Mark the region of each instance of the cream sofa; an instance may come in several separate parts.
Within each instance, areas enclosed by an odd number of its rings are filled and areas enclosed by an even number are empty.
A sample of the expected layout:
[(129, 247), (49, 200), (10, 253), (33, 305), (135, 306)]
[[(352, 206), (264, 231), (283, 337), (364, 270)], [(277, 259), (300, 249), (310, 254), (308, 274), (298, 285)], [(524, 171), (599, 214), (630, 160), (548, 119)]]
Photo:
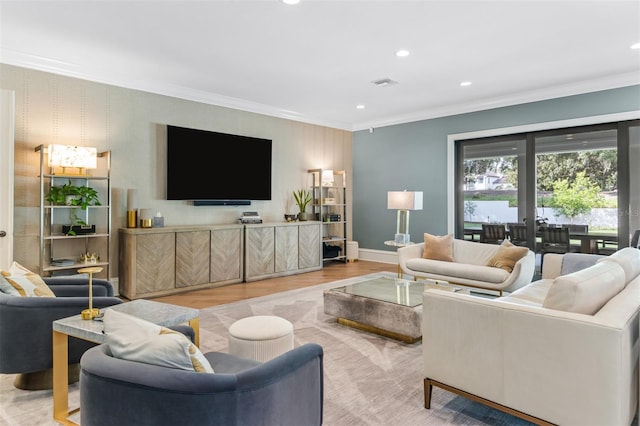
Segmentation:
[[(608, 257), (579, 254), (546, 254), (542, 279), (532, 283), (505, 297), (490, 299), (430, 289), (423, 292), (423, 342), (425, 407), (429, 409), (432, 386), (450, 390), (537, 423), (548, 422), (563, 425), (630, 425), (638, 405), (639, 311), (640, 307), (640, 249), (625, 248)], [(572, 259), (574, 269), (586, 268), (570, 273), (567, 267)]]
[(498, 291), (501, 295), (503, 291), (511, 292), (531, 282), (535, 268), (535, 255), (530, 249), (527, 255), (518, 261), (510, 273), (501, 268), (486, 266), (489, 261), (502, 246), (494, 244), (488, 244), (457, 239), (453, 239), (453, 262), (428, 259), (423, 259), (424, 243), (412, 245), (401, 248), (397, 250), (399, 266), (403, 273), (418, 278), (426, 278), (434, 280), (445, 281), (461, 285)]

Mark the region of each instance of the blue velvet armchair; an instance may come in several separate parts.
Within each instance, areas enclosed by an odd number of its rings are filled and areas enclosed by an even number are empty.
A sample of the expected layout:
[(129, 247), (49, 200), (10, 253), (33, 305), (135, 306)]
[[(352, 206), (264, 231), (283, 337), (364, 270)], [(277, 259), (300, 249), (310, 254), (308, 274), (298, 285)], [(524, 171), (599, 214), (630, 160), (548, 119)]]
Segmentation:
[[(0, 373), (9, 374), (21, 373), (13, 383), (18, 387), (24, 389), (42, 389), (51, 387), (52, 349), (52, 321), (77, 314), (88, 307), (88, 279), (83, 276), (42, 278), (57, 297), (24, 297), (9, 295), (0, 292)], [(93, 307), (102, 308), (123, 302), (113, 295), (113, 288), (107, 280), (93, 279)], [(77, 364), (84, 352), (95, 344), (72, 337), (69, 341), (69, 364)], [(37, 375), (39, 379), (32, 379)]]
[(80, 387), (81, 425), (86, 426), (111, 425), (117, 426), (136, 425), (252, 425), (293, 425), (300, 426), (321, 424), (323, 411), (323, 351), (321, 346), (309, 342), (264, 363), (218, 352), (211, 352), (204, 354), (214, 369), (215, 374), (199, 373), (130, 361), (112, 357), (108, 345), (101, 345), (88, 350), (81, 359)]

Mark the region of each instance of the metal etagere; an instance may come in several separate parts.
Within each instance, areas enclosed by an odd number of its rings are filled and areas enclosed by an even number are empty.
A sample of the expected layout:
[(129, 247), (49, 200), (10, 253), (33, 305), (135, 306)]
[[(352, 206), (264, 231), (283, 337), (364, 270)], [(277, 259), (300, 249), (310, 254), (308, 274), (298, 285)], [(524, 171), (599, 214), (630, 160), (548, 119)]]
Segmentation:
[[(76, 273), (78, 269), (90, 266), (99, 266), (103, 268), (99, 278), (109, 278), (111, 239), (111, 188), (110, 175), (111, 161), (110, 150), (97, 153), (98, 168), (90, 173), (86, 170), (79, 170), (77, 174), (70, 173), (64, 168), (49, 166), (47, 146), (39, 145), (34, 150), (40, 155), (39, 192), (40, 196), (39, 205), (39, 272), (41, 276), (67, 275)], [(91, 187), (98, 192), (101, 205), (89, 206), (85, 209), (71, 205), (55, 205), (46, 200), (48, 193), (53, 186), (69, 185)], [(69, 226), (72, 214), (83, 223), (88, 224), (86, 233), (65, 233), (65, 226)]]
[(347, 184), (345, 171), (341, 171), (322, 169), (308, 169), (311, 180), (312, 204), (313, 219), (322, 222), (323, 261), (340, 261), (346, 263), (347, 230), (348, 216), (347, 218), (346, 190)]

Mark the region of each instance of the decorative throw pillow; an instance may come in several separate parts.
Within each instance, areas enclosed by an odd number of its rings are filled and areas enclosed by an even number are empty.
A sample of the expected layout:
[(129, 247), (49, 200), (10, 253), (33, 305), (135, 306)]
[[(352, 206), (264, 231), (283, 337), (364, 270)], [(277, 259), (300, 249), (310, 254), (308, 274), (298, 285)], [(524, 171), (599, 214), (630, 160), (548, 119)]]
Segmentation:
[(589, 315), (594, 315), (613, 297), (619, 293), (625, 286), (625, 270), (617, 263), (609, 261), (599, 262), (588, 268), (566, 275), (556, 277), (550, 287), (542, 306), (546, 308)]
[(527, 247), (523, 247), (515, 246), (506, 239), (500, 246), (494, 256), (488, 261), (487, 266), (501, 268), (510, 273), (512, 272), (515, 265), (519, 260), (528, 254), (529, 250)]
[[(55, 295), (38, 274), (37, 275), (18, 263), (14, 261), (8, 271), (0, 271), (3, 278), (0, 282), (0, 287), (3, 293), (11, 294), (26, 297), (55, 297)], [(16, 291), (11, 291), (6, 285), (5, 281)]]
[(444, 236), (435, 236), (428, 233), (424, 233), (424, 247), (423, 258), (427, 259), (453, 262), (453, 235), (449, 234)]
[(149, 364), (198, 372), (214, 373), (213, 368), (201, 352), (187, 337), (180, 333), (139, 318), (111, 309), (106, 309), (103, 316), (104, 331), (108, 345), (114, 357)]
[(6, 280), (2, 274), (0, 270), (0, 292), (6, 294), (16, 296), (20, 296), (20, 294), (13, 285)]

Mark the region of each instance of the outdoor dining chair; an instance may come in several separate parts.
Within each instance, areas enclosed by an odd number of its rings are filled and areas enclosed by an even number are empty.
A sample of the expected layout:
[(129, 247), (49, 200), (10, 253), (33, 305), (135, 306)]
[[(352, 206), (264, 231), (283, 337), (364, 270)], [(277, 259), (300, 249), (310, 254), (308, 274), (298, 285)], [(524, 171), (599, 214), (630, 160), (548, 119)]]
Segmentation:
[[(561, 227), (569, 229), (569, 233), (579, 233), (588, 234), (588, 224), (562, 224)], [(581, 242), (574, 240), (573, 244), (570, 246), (572, 251), (581, 251)], [(601, 242), (604, 248), (604, 241)]]
[(501, 244), (505, 240), (506, 236), (506, 229), (504, 224), (482, 224), (482, 232), (480, 236), (480, 243)]
[(545, 253), (556, 253), (563, 254), (571, 251), (569, 229), (565, 227), (541, 227), (541, 251), (541, 268)]
[(513, 224), (509, 226), (509, 238), (512, 244), (519, 246), (527, 246), (527, 229), (526, 225), (522, 224)]

